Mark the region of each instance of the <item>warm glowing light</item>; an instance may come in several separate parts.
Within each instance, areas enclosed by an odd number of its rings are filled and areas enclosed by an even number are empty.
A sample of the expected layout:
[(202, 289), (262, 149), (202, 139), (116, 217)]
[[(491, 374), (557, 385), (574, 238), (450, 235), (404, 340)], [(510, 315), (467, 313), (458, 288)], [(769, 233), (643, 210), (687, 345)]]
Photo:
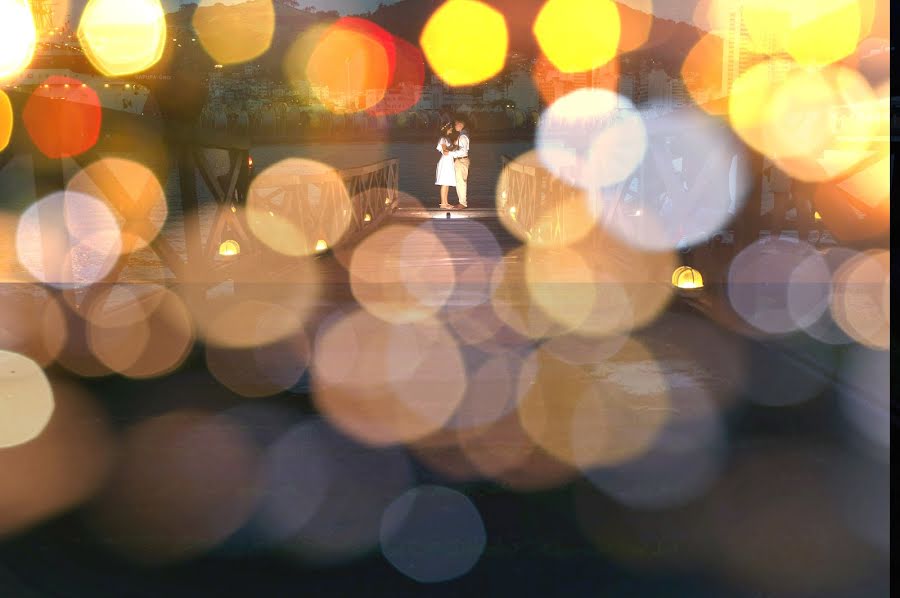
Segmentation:
[(387, 197), (385, 200), (385, 205), (390, 205), (392, 201), (390, 197)]
[(822, 218), (819, 212), (817, 211), (815, 212), (814, 213), (814, 219), (817, 221), (821, 221), (822, 219)]
[(105, 202), (116, 216), (122, 231), (123, 253), (130, 253), (144, 248), (154, 240), (161, 230), (168, 215), (168, 206), (164, 192), (158, 180), (152, 171), (141, 163), (119, 158), (104, 158), (90, 164), (72, 178), (67, 186), (67, 190), (89, 195)]
[(58, 285), (89, 285), (101, 280), (114, 266), (121, 251), (122, 241), (118, 223), (107, 205), (94, 197), (75, 192), (60, 192), (48, 196), (30, 205), (20, 218), (16, 238), (16, 248), (19, 261), (33, 276), (44, 283)]
[(347, 17), (339, 20), (327, 28), (318, 38), (306, 64), (306, 77), (318, 98), (331, 112), (350, 113), (372, 108), (381, 101), (392, 79), (396, 65), (396, 47), (390, 34), (370, 21), (358, 18)]
[(29, 2), (25, 0), (0, 0), (0, 82), (13, 77), (18, 74), (29, 65), (34, 54), (37, 34)]
[[(92, 88), (82, 88), (78, 80), (56, 75), (52, 75), (46, 79), (44, 86), (36, 89), (27, 100), (22, 113), (22, 119), (31, 139), (41, 152), (51, 158), (72, 157), (83, 153), (95, 145), (99, 137), (101, 126), (102, 112), (98, 94)], [(68, 82), (80, 85), (63, 91), (62, 85)]]
[(248, 194), (246, 212), (247, 222), (252, 233), (268, 247), (284, 255), (295, 256), (311, 255), (336, 246), (351, 224), (351, 202), (341, 177), (333, 168), (321, 163), (293, 157), (277, 163), (266, 169), (252, 181)]
[(703, 278), (699, 271), (689, 266), (681, 266), (675, 270), (672, 276), (672, 285), (677, 288), (684, 290), (691, 290), (702, 289), (704, 285)]
[(53, 393), (47, 378), (40, 366), (28, 358), (18, 354), (0, 350), (0, 449), (24, 444), (38, 436), (48, 424), (54, 409)]
[(11, 138), (13, 127), (13, 123), (14, 117), (11, 103), (8, 96), (4, 91), (0, 90), (0, 152), (5, 150)]
[(831, 299), (831, 313), (834, 320), (846, 334), (859, 343), (875, 349), (890, 350), (890, 251), (870, 251), (851, 258), (837, 269), (833, 278), (833, 293)]
[(754, 48), (759, 52), (772, 55), (787, 52), (800, 64), (818, 66), (833, 63), (853, 53), (860, 39), (861, 27), (860, 0), (797, 0), (790, 2), (781, 2), (777, 0), (755, 0), (741, 5), (742, 20)]
[(438, 430), (449, 420), (464, 397), (467, 375), (455, 338), (438, 322), (428, 319), (413, 323), (399, 324), (383, 321), (359, 309), (320, 331), (313, 351), (314, 399), (319, 409), (341, 430), (356, 439), (375, 445), (387, 445), (420, 439)]
[(721, 114), (727, 111), (727, 103), (710, 101), (720, 94), (716, 93), (721, 87), (722, 82), (724, 43), (721, 36), (709, 33), (703, 35), (691, 49), (686, 56), (682, 65), (681, 76), (683, 82), (695, 103), (705, 111), (716, 114)]
[(518, 384), (524, 395), (520, 401), (518, 413), (522, 427), (539, 446), (561, 461), (585, 470), (627, 462), (647, 451), (670, 416), (669, 389), (661, 369), (647, 349), (630, 339), (619, 354), (590, 371), (585, 368), (562, 362), (542, 350), (537, 351), (538, 368), (520, 373)]
[(192, 19), (192, 24), (205, 50), (219, 64), (232, 64), (245, 62), (263, 54), (270, 46), (275, 28), (275, 9), (271, 0), (261, 0), (230, 4), (224, 4), (215, 0), (201, 0)]
[(364, 222), (371, 222), (372, 220), (372, 216), (370, 213), (366, 213), (364, 216)]
[(535, 21), (533, 32), (543, 52), (560, 71), (568, 73), (592, 70), (610, 61), (616, 54), (619, 42), (621, 25), (616, 4), (610, 0), (549, 0), (544, 5)]
[(107, 76), (122, 76), (143, 71), (157, 63), (162, 56), (166, 37), (166, 23), (165, 14), (159, 0), (90, 0), (83, 11), (78, 30), (78, 38), (88, 58), (95, 67)]
[(505, 19), (501, 13), (487, 4), (474, 0), (456, 0), (442, 4), (431, 16), (421, 34), (420, 45), (433, 71), (450, 86), (472, 85), (490, 78), (498, 73), (505, 64), (509, 35)]
[(234, 240), (226, 240), (220, 244), (218, 252), (220, 256), (230, 257), (235, 256), (240, 254), (241, 250), (240, 246), (238, 242)]
[(395, 322), (407, 322), (421, 320), (434, 314), (447, 302), (455, 287), (456, 276), (450, 253), (443, 243), (428, 225), (419, 227), (395, 225), (380, 229), (357, 245), (353, 252), (350, 264), (351, 286), (355, 298), (367, 311), (384, 320)]
[(732, 128), (748, 145), (761, 152), (766, 153), (768, 132), (772, 125), (772, 119), (769, 113), (769, 108), (772, 97), (778, 88), (779, 81), (796, 67), (792, 63), (778, 59), (757, 64), (741, 74), (732, 84), (728, 110)]
[[(582, 239), (594, 229), (599, 212), (599, 203), (591, 201), (589, 194), (581, 189), (570, 186), (552, 175), (540, 162), (536, 153), (532, 151), (519, 156), (507, 164), (499, 179), (497, 198), (498, 213), (501, 222), (509, 231), (523, 242), (537, 246), (564, 246)], [(502, 187), (506, 181), (515, 180), (516, 177), (542, 177), (547, 183), (545, 194), (540, 202), (536, 202), (529, 214), (523, 213), (520, 219), (515, 205), (506, 210), (502, 209)]]

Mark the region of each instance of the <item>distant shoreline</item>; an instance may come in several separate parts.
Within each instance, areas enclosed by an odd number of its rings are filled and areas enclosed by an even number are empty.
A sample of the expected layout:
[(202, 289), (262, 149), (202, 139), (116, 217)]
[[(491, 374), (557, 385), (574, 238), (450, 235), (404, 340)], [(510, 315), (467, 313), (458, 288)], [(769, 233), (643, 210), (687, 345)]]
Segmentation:
[[(250, 135), (250, 141), (252, 145), (287, 145), (300, 143), (335, 144), (384, 142), (423, 142), (436, 139), (441, 134), (437, 131), (424, 130), (400, 131), (392, 130), (349, 132), (336, 132), (308, 135), (289, 136), (259, 135)], [(495, 142), (518, 141), (529, 141), (534, 139), (534, 131), (530, 129), (524, 129), (513, 131), (471, 131), (472, 136), (482, 141)]]

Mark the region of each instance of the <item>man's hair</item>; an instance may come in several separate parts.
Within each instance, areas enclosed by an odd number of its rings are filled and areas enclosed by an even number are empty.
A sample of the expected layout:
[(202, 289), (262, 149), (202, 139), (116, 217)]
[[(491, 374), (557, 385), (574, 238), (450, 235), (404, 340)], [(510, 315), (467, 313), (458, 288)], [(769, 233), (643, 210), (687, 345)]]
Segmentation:
[(454, 124), (457, 122), (461, 122), (463, 125), (467, 125), (467, 121), (464, 115), (457, 115), (454, 119)]

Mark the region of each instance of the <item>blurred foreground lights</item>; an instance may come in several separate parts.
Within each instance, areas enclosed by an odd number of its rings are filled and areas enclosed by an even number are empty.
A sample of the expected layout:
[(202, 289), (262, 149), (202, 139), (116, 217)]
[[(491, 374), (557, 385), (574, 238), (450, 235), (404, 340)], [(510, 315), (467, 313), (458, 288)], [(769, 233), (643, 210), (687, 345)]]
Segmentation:
[(271, 0), (265, 0), (232, 4), (225, 4), (211, 0), (201, 0), (193, 15), (192, 24), (202, 45), (208, 54), (219, 64), (234, 64), (248, 61), (261, 55), (269, 48), (275, 29), (275, 9)]
[(66, 319), (61, 305), (46, 287), (29, 284), (25, 285), (7, 285), (0, 289), (0, 349), (21, 354), (33, 360), (43, 367), (52, 363), (60, 353), (66, 343), (68, 331)]
[(618, 48), (621, 27), (618, 9), (615, 3), (609, 0), (550, 0), (545, 2), (534, 24), (533, 32), (543, 52), (554, 66), (562, 72), (567, 73), (590, 71), (607, 63), (615, 56)]
[(608, 194), (611, 200), (626, 195), (648, 207), (631, 216), (627, 210), (613, 208), (613, 201), (606, 201), (610, 206), (604, 215), (604, 225), (610, 232), (634, 247), (652, 251), (670, 250), (705, 242), (718, 231), (725, 229), (735, 214), (740, 212), (752, 182), (746, 167), (745, 150), (736, 137), (718, 120), (696, 109), (684, 109), (654, 119), (653, 126), (668, 131), (667, 138), (649, 148), (641, 166), (644, 176), (658, 176), (660, 180), (672, 181), (659, 196), (638, 185), (631, 184)]
[(604, 89), (579, 89), (558, 99), (542, 114), (536, 133), (537, 152), (541, 160), (550, 172), (570, 184), (589, 190), (597, 190), (623, 181), (635, 170), (644, 157), (647, 147), (647, 133), (642, 117), (629, 100), (612, 91)]
[(241, 253), (241, 249), (240, 245), (237, 241), (233, 240), (226, 240), (221, 243), (219, 247), (218, 254), (223, 257), (232, 257), (237, 256)]
[(724, 464), (725, 452), (725, 430), (716, 406), (704, 387), (695, 380), (677, 379), (678, 386), (671, 389), (672, 414), (647, 452), (633, 460), (612, 467), (591, 469), (586, 472), (587, 479), (596, 487), (628, 507), (649, 510), (669, 509), (682, 506), (701, 495), (714, 483)]
[(672, 278), (672, 285), (677, 288), (683, 291), (693, 291), (703, 289), (704, 285), (703, 278), (699, 271), (689, 266), (681, 266), (674, 271)]
[(396, 70), (396, 47), (392, 36), (382, 28), (367, 20), (353, 17), (344, 17), (326, 27), (318, 38), (306, 64), (305, 75), (319, 101), (334, 113), (354, 113), (374, 106), (382, 100)]
[(813, 323), (827, 308), (827, 301), (823, 301), (821, 296), (823, 279), (827, 279), (828, 268), (820, 254), (810, 244), (784, 239), (763, 239), (749, 246), (733, 259), (728, 273), (727, 288), (728, 297), (732, 307), (741, 318), (758, 330), (768, 334), (786, 334), (802, 328), (805, 323)]
[(393, 225), (382, 228), (366, 238), (354, 249), (349, 269), (353, 295), (362, 307), (382, 320), (400, 323), (424, 320), (436, 313), (447, 303), (456, 286), (456, 273), (450, 253), (429, 223), (421, 226)]
[(352, 205), (342, 179), (334, 169), (322, 163), (298, 158), (289, 158), (272, 165), (254, 178), (248, 193), (246, 212), (247, 222), (252, 233), (264, 244), (278, 253), (295, 257), (312, 255), (337, 244), (351, 224)]
[(844, 333), (859, 343), (874, 349), (886, 350), (890, 349), (890, 251), (869, 251), (853, 257), (840, 266), (834, 274), (830, 308), (832, 317)]
[(454, 490), (438, 486), (420, 486), (405, 493), (393, 501), (385, 510), (381, 523), (380, 536), (382, 554), (401, 573), (421, 583), (437, 583), (451, 580), (464, 575), (473, 568), (480, 558), (486, 546), (486, 533), (480, 514), (472, 502), (464, 495)]
[(57, 192), (32, 204), (21, 216), (16, 234), (16, 248), (19, 261), (34, 277), (42, 282), (56, 286), (72, 285), (83, 286), (92, 284), (104, 278), (115, 264), (121, 251), (122, 241), (118, 223), (106, 204), (91, 196), (75, 192)]
[(156, 237), (164, 225), (168, 215), (168, 207), (163, 189), (154, 173), (144, 165), (134, 161), (117, 158), (104, 158), (90, 164), (74, 176), (67, 185), (67, 191), (89, 195), (104, 201), (115, 216), (122, 231), (122, 253), (130, 253), (147, 247)]
[(194, 343), (193, 325), (186, 307), (180, 297), (166, 288), (149, 284), (114, 285), (99, 292), (86, 308), (87, 340), (91, 352), (106, 367), (127, 377), (138, 379), (160, 377), (177, 369), (187, 357)]
[(54, 401), (51, 387), (41, 367), (30, 359), (16, 353), (0, 350), (0, 449), (26, 443), (39, 435), (48, 424), (54, 409)]
[[(596, 220), (599, 216), (599, 202), (582, 189), (570, 185), (553, 175), (541, 162), (538, 152), (530, 151), (517, 157), (506, 165), (498, 181), (496, 200), (498, 216), (506, 229), (523, 242), (535, 246), (555, 247), (568, 245), (585, 237), (596, 227)], [(543, 200), (524, 206), (521, 215), (518, 206), (512, 205), (505, 209), (508, 187), (541, 175), (548, 182)]]
[(377, 547), (383, 513), (392, 500), (409, 489), (413, 482), (413, 470), (405, 451), (399, 447), (375, 449), (359, 445), (337, 432), (322, 420), (312, 420), (298, 425), (281, 438), (269, 454), (265, 470), (268, 494), (264, 509), (267, 528), (281, 534), (287, 531), (290, 537), (283, 542), (286, 550), (307, 562), (323, 565), (342, 563), (360, 556)]
[(258, 490), (258, 453), (239, 425), (225, 417), (191, 411), (174, 411), (136, 424), (125, 433), (117, 468), (103, 492), (93, 504), (90, 518), (99, 535), (116, 551), (133, 560), (149, 564), (160, 564), (199, 555), (223, 541), (246, 521), (254, 506)]
[(7, 94), (2, 90), (0, 90), (0, 152), (6, 149), (11, 137), (13, 131), (14, 117), (11, 103)]
[(293, 335), (274, 343), (258, 347), (242, 348), (221, 348), (210, 345), (206, 345), (206, 357), (208, 370), (219, 382), (234, 392), (245, 397), (259, 397), (272, 396), (296, 386), (306, 370), (309, 360), (309, 343), (305, 335), (300, 331)]
[(407, 324), (389, 324), (361, 310), (345, 315), (337, 315), (331, 324), (322, 326), (316, 339), (312, 364), (315, 404), (334, 425), (353, 438), (372, 445), (386, 445), (417, 440), (437, 431), (448, 422), (463, 399), (467, 383), (466, 369), (455, 339), (440, 323), (430, 319)]
[(777, 54), (786, 52), (801, 65), (820, 66), (835, 62), (852, 54), (856, 49), (861, 33), (861, 0), (796, 0), (786, 3), (775, 0), (755, 0), (738, 6), (737, 10), (741, 10), (742, 23), (747, 32), (751, 48), (758, 53)]
[(561, 462), (586, 470), (591, 468), (621, 464), (637, 457), (647, 451), (670, 416), (669, 388), (660, 367), (646, 349), (636, 341), (629, 340), (615, 357), (593, 368), (578, 366), (563, 362), (543, 350), (537, 351), (537, 369), (521, 371), (518, 383), (521, 398), (518, 413), (522, 427), (535, 443)]
[(37, 37), (36, 29), (29, 0), (0, 0), (0, 83), (12, 78), (25, 69), (30, 64), (34, 54)]
[[(29, 97), (22, 112), (22, 121), (34, 145), (46, 156), (53, 159), (72, 157), (82, 154), (94, 146), (99, 138), (102, 119), (102, 112), (99, 97), (93, 89), (81, 86), (79, 80), (59, 75), (52, 75), (45, 80), (44, 85), (35, 89)], [(65, 88), (66, 83), (72, 86)]]
[(501, 71), (505, 63), (509, 40), (509, 34), (505, 19), (500, 12), (487, 4), (476, 0), (455, 0), (443, 4), (432, 13), (421, 34), (420, 45), (431, 68), (441, 79), (451, 86), (473, 85), (489, 79)]
[[(38, 435), (26, 443), (0, 448), (0, 503), (0, 537), (23, 530), (44, 520), (73, 509), (92, 497), (106, 478), (113, 460), (114, 441), (105, 412), (79, 387), (51, 379), (54, 407), (48, 423)], [(9, 419), (4, 407), (0, 407), (0, 429), (17, 422), (17, 416)], [(36, 404), (41, 401), (41, 393), (26, 396), (28, 402)], [(0, 406), (4, 400), (4, 391), (0, 387)], [(18, 423), (24, 426), (20, 418)]]
[(93, 65), (106, 76), (117, 77), (141, 72), (156, 64), (162, 56), (166, 38), (166, 24), (165, 13), (159, 0), (89, 0), (82, 14), (78, 30), (78, 38), (86, 55)]

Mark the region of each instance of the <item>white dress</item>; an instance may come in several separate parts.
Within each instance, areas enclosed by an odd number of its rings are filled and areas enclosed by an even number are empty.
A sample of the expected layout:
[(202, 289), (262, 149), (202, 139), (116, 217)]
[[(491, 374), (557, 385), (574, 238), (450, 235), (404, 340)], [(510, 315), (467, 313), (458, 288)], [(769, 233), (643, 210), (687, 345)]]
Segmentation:
[[(436, 180), (435, 184), (441, 186), (456, 186), (456, 177), (453, 157), (449, 155), (442, 155), (437, 165), (436, 172)], [(443, 144), (451, 145), (446, 138), (442, 138), (436, 148), (441, 153)]]

